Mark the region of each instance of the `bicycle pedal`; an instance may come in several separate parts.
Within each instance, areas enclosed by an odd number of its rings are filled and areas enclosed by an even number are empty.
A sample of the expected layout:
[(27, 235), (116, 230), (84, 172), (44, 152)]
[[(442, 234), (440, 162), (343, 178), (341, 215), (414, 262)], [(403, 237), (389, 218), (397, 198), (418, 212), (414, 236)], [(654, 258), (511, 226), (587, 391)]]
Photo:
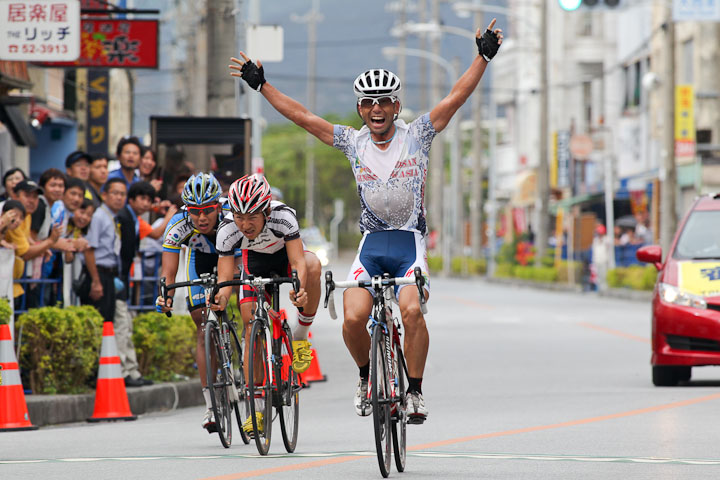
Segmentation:
[(420, 425), (424, 423), (427, 417), (409, 415), (406, 423), (416, 425)]

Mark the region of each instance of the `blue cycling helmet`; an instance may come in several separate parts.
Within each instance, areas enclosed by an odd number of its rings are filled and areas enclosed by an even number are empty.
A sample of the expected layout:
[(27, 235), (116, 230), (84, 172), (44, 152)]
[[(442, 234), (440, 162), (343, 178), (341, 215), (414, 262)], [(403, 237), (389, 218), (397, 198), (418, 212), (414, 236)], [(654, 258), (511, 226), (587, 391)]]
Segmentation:
[(199, 173), (190, 177), (185, 184), (182, 194), (182, 200), (186, 205), (197, 206), (204, 205), (215, 201), (221, 196), (221, 188), (219, 183), (212, 173)]

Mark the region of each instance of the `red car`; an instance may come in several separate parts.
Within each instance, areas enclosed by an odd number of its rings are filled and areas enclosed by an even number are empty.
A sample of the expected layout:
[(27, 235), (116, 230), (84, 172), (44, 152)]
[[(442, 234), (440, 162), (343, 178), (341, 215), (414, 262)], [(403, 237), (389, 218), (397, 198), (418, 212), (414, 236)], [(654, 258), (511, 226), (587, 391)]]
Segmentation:
[(659, 271), (652, 299), (652, 378), (654, 386), (674, 386), (691, 378), (691, 369), (695, 366), (720, 365), (720, 228), (720, 193), (698, 197), (683, 219), (675, 235), (664, 263), (662, 263), (662, 248), (656, 245), (642, 247), (637, 252), (638, 260), (654, 264)]

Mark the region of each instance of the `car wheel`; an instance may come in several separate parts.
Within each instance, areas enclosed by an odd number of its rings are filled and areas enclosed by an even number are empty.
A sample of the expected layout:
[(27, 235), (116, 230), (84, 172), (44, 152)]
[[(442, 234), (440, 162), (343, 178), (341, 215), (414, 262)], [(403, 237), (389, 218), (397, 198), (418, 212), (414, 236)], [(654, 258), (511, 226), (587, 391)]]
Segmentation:
[(652, 366), (652, 381), (655, 386), (676, 386), (681, 381), (686, 381), (690, 379), (691, 373), (691, 367), (663, 366)]

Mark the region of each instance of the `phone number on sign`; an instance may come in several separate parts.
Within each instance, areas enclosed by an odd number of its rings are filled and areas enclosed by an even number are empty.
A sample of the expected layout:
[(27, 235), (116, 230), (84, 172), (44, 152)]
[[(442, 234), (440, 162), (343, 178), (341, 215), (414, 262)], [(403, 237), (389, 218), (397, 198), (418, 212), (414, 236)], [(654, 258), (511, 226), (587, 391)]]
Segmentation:
[(68, 53), (68, 46), (63, 44), (58, 45), (54, 44), (42, 44), (38, 45), (32, 44), (23, 44), (22, 46), (14, 45), (9, 45), (9, 53), (18, 53), (20, 52), (28, 54), (37, 54), (60, 53), (58, 54)]

